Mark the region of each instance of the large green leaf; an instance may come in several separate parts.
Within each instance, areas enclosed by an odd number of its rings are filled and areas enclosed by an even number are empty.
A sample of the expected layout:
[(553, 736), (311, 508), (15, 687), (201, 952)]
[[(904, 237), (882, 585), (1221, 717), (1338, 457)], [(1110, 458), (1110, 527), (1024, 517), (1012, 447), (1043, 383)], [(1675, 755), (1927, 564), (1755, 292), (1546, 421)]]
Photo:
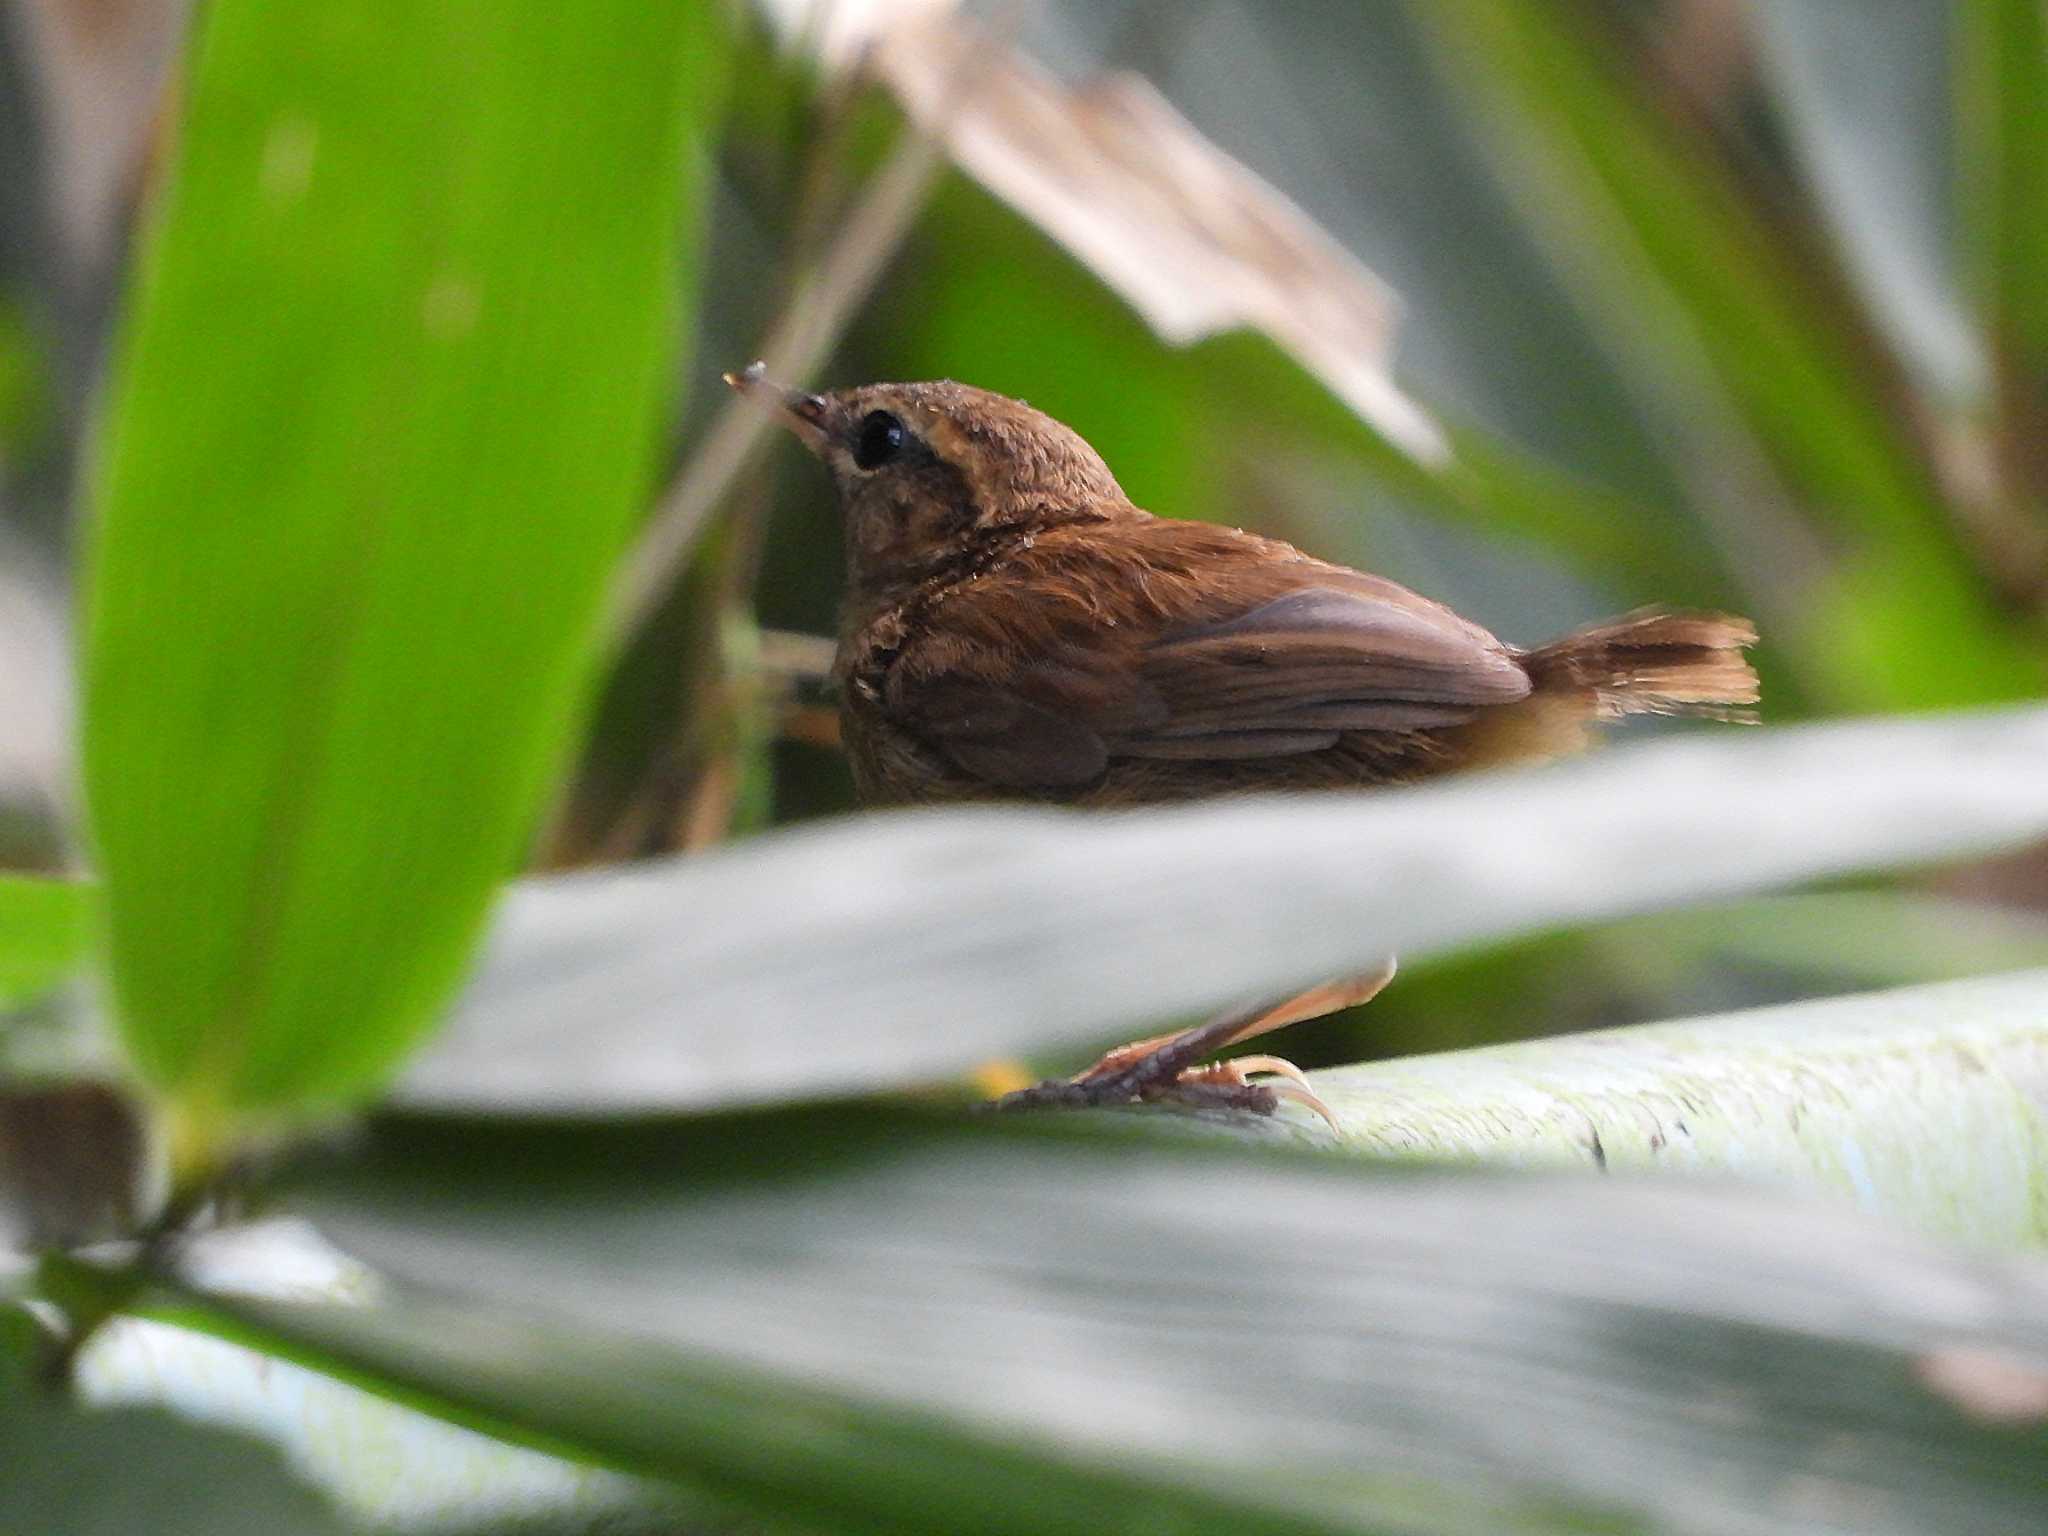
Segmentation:
[(1414, 955), (1567, 922), (1647, 910), (1819, 875), (1964, 854), (2048, 831), (2048, 710), (1689, 736), (1545, 769), (1366, 795), (1251, 799), (1160, 812), (1094, 816), (1024, 808), (916, 812), (803, 830), (706, 857), (523, 884), (506, 905), (493, 949), (451, 1028), (414, 1067), (402, 1090), (413, 1102), (572, 1112), (772, 1101), (937, 1080), (992, 1056), (1103, 1041), (1190, 1010), (1285, 990), (1365, 967), (1389, 952)]
[(302, 1185), (297, 1200), (343, 1247), (404, 1283), (361, 1309), (212, 1299), (261, 1341), (513, 1432), (841, 1526), (1008, 1531), (1197, 1529), (2004, 1532), (2038, 1514), (2048, 1449), (2024, 1389), (2048, 1371), (2048, 1269), (1943, 1253), (1855, 1217), (1763, 1195), (1665, 1184), (1386, 1174), (1336, 1160), (1095, 1128), (832, 1112), (589, 1132), (393, 1125), (350, 1161)]
[(1259, 1536), (1308, 1536), (1326, 1526), (1266, 1508), (1223, 1487), (1177, 1489), (1167, 1478), (944, 1422), (942, 1417), (821, 1389), (799, 1376), (739, 1370), (693, 1351), (660, 1350), (641, 1337), (554, 1320), (536, 1328), (528, 1318), (412, 1289), (399, 1289), (370, 1310), (234, 1298), (162, 1312), (162, 1316), (341, 1377), (461, 1425), (647, 1477), (667, 1477), (718, 1499), (801, 1520), (801, 1529), (930, 1532), (1242, 1531)]
[(599, 592), (647, 485), (670, 368), (686, 154), (714, 81), (715, 7), (597, 0), (562, 6), (336, 0), (284, 8), (227, 0), (202, 8), (176, 160), (133, 293), (101, 464), (86, 600), (85, 770), (124, 1036), (142, 1074), (171, 1096), (202, 1141), (221, 1112), (349, 1099), (373, 1083), (426, 1023), (459, 972), (496, 884), (513, 867), (583, 697)]
[(0, 1009), (52, 990), (83, 962), (87, 944), (89, 889), (78, 883), (0, 874)]

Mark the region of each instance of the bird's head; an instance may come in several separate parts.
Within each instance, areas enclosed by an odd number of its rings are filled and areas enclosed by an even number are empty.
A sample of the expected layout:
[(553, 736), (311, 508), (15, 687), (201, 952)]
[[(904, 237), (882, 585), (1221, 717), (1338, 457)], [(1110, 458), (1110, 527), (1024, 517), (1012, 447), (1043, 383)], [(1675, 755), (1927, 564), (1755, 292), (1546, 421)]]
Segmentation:
[(991, 539), (1062, 523), (1112, 516), (1129, 505), (1101, 456), (1072, 429), (1021, 402), (950, 381), (873, 384), (819, 394), (790, 390), (767, 380), (759, 363), (724, 379), (743, 396), (761, 402), (823, 462), (833, 476), (843, 516), (850, 581), (858, 591), (910, 584)]

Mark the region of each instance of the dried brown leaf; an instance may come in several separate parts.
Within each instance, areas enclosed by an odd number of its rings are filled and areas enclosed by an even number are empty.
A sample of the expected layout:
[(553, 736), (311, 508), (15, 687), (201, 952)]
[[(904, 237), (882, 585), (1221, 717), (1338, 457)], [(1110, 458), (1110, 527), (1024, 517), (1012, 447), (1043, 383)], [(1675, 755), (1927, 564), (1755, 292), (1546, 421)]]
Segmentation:
[(1264, 332), (1393, 444), (1422, 461), (1439, 462), (1447, 451), (1438, 427), (1395, 383), (1389, 371), (1398, 305), (1390, 290), (1283, 194), (1213, 144), (1143, 78), (1122, 72), (1070, 89), (1022, 55), (942, 13), (874, 35), (865, 57), (919, 127), (939, 140), (959, 166), (1066, 248), (1138, 311), (1163, 339), (1178, 346), (1239, 327)]
[(146, 162), (159, 129), (165, 86), (184, 31), (187, 0), (16, 0), (16, 10), (38, 110), (56, 229), (68, 262), (96, 273), (110, 268), (141, 188)]

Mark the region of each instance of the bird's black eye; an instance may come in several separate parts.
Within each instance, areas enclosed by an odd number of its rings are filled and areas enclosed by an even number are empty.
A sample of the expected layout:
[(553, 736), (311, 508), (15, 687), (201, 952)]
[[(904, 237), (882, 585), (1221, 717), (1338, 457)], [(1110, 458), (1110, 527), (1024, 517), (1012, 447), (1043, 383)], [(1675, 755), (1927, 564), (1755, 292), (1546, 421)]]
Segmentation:
[(859, 425), (853, 452), (854, 463), (863, 470), (872, 470), (888, 462), (898, 454), (906, 439), (905, 429), (899, 419), (889, 412), (877, 410), (866, 415)]

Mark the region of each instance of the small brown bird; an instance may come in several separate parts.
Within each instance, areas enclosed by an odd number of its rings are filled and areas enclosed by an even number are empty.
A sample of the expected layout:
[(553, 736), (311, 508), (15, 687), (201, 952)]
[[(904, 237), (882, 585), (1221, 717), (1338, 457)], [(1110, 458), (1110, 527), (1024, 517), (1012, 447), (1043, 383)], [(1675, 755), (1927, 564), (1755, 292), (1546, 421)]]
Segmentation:
[[(837, 657), (844, 739), (861, 798), (874, 804), (1020, 798), (1098, 807), (1176, 801), (1237, 791), (1353, 788), (1410, 783), (1460, 769), (1548, 758), (1581, 749), (1595, 723), (1635, 712), (1742, 718), (1759, 693), (1743, 651), (1756, 637), (1748, 621), (1720, 614), (1643, 610), (1524, 652), (1402, 586), (1238, 529), (1156, 517), (1132, 505), (1099, 455), (1073, 430), (1016, 400), (944, 380), (804, 394), (770, 383), (758, 363), (725, 381), (768, 406), (832, 472), (844, 518), (848, 592)], [(1095, 1103), (1164, 1098), (1271, 1110), (1284, 1093), (1328, 1114), (1288, 1063), (1264, 1056), (1196, 1067), (1222, 1046), (1371, 997), (1392, 976), (1391, 966), (1111, 1053), (1082, 1075), (1010, 1096), (1015, 1103)], [(1247, 1081), (1255, 1071), (1293, 1079), (1283, 1086)]]

